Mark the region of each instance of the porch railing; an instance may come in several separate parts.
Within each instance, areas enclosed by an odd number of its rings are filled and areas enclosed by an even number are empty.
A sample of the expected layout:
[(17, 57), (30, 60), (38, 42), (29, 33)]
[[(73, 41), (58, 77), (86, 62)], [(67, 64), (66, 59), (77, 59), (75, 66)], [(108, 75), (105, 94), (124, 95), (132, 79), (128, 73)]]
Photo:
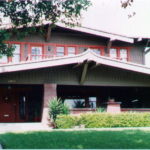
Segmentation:
[(62, 57), (65, 55), (50, 55), (46, 54), (38, 55), (32, 54), (28, 54), (28, 56), (27, 56), (25, 61), (36, 60), (48, 59), (58, 57)]
[[(55, 55), (43, 54), (37, 55), (39, 54), (28, 54), (28, 55), (25, 60), (26, 61), (37, 60), (48, 59), (58, 57), (62, 57), (66, 55)], [(116, 57), (117, 58), (108, 57), (110, 58), (120, 60), (122, 61), (124, 58)]]

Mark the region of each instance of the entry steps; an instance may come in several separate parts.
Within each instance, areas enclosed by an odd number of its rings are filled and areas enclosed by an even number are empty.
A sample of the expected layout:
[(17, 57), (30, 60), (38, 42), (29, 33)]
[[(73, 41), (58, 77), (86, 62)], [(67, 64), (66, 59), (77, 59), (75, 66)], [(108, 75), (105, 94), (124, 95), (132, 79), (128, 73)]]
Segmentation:
[(34, 131), (49, 130), (49, 131), (53, 128), (48, 127), (44, 127), (42, 123), (0, 123), (0, 133), (5, 132), (13, 132), (28, 131)]

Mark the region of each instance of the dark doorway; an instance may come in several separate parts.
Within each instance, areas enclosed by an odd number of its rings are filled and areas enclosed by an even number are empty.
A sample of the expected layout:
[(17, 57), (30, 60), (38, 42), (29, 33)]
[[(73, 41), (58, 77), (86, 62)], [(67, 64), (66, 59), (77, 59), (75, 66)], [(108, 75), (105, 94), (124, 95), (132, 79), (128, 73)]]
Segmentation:
[(34, 118), (38, 116), (40, 119), (41, 117), (42, 102), (43, 92), (43, 86), (41, 85), (0, 85), (0, 122), (4, 122), (2, 123), (9, 122), (34, 122)]

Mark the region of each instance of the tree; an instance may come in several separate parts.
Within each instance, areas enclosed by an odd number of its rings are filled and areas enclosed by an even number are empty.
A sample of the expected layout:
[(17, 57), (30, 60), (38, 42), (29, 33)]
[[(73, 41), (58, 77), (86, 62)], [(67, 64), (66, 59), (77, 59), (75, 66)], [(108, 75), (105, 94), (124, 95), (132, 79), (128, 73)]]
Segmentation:
[[(128, 7), (129, 6), (131, 6), (131, 3), (134, 1), (132, 0), (127, 0), (122, 2), (121, 0), (121, 7), (125, 8), (124, 9)], [(129, 13), (128, 18), (132, 17), (131, 13), (130, 15)], [(137, 13), (133, 12), (133, 16)]]
[[(40, 34), (47, 36), (44, 28), (43, 23), (44, 20), (49, 21), (54, 27), (56, 22), (60, 21), (65, 24), (71, 27), (74, 27), (75, 25), (80, 26), (81, 24), (82, 17), (81, 10), (87, 10), (87, 9), (91, 4), (90, 0), (8, 0), (0, 1), (0, 13), (1, 13), (3, 17), (9, 17), (12, 24), (11, 28), (9, 29), (1, 28), (0, 31), (0, 57), (4, 55), (8, 55), (6, 56), (9, 57), (13, 55), (13, 50), (14, 52), (15, 47), (11, 46), (7, 46), (5, 42), (7, 40), (9, 40), (10, 36), (14, 34), (17, 34), (18, 40), (21, 40), (26, 37), (30, 34), (37, 32)], [(0, 22), (2, 25), (2, 20), (0, 17)], [(38, 24), (39, 28), (36, 28)]]

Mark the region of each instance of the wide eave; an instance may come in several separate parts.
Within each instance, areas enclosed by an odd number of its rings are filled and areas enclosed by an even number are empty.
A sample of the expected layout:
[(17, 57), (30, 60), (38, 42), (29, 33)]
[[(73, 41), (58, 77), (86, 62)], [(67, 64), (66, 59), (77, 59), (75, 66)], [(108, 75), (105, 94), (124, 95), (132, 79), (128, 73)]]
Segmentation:
[(4, 64), (0, 66), (0, 73), (2, 73), (11, 72), (28, 70), (37, 69), (51, 67), (74, 64), (75, 65), (81, 64), (87, 62), (96, 62), (96, 64), (106, 65), (109, 66), (126, 70), (137, 72), (145, 74), (150, 74), (150, 68), (143, 65), (136, 64), (128, 62), (125, 62), (118, 60), (102, 56), (100, 56), (96, 54), (90, 50), (87, 50), (87, 51), (81, 54), (78, 54), (74, 56), (67, 56), (52, 58), (41, 60), (33, 61), (29, 61), (21, 62), (16, 64), (10, 63), (12, 64)]

